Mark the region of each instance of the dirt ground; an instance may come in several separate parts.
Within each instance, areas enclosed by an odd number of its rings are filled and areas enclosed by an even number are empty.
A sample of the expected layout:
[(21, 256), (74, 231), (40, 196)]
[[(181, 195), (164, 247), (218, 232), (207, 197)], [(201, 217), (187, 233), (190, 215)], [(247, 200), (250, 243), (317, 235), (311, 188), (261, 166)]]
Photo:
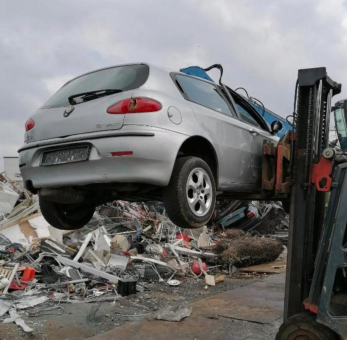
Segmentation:
[[(34, 308), (43, 316), (29, 316), (23, 317), (28, 326), (34, 329), (34, 334), (26, 334), (16, 324), (2, 324), (0, 328), (0, 339), (5, 340), (26, 339), (39, 340), (48, 339), (52, 340), (59, 339), (77, 340), (84, 339), (98, 335), (130, 322), (138, 321), (146, 318), (154, 312), (166, 306), (174, 306), (181, 305), (205, 299), (205, 298), (242, 287), (251, 285), (259, 281), (266, 279), (266, 275), (261, 276), (257, 276), (245, 274), (239, 274), (231, 277), (227, 277), (225, 282), (220, 282), (214, 287), (205, 288), (204, 280), (191, 278), (184, 280), (178, 287), (171, 287), (163, 283), (157, 283), (149, 285), (145, 291), (128, 297), (121, 297), (114, 301), (87, 303), (66, 303), (58, 305), (63, 308), (47, 311), (44, 310), (53, 306), (44, 305)], [(236, 322), (242, 323), (242, 321), (233, 320)]]

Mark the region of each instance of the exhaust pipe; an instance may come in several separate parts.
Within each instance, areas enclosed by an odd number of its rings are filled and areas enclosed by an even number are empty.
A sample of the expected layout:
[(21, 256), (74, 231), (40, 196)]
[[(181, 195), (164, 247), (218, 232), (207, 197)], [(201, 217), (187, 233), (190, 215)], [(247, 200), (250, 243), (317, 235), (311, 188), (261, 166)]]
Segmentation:
[(43, 188), (39, 190), (39, 197), (45, 200), (55, 203), (62, 204), (66, 204), (81, 203), (85, 200), (86, 192), (74, 189), (75, 188), (69, 187), (65, 187), (67, 188)]

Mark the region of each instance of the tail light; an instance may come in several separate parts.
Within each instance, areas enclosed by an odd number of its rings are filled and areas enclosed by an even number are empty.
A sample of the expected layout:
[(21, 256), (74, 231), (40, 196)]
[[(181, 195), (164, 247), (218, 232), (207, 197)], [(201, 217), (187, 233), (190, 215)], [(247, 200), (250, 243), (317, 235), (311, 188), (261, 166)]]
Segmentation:
[(27, 132), (34, 128), (35, 124), (35, 121), (32, 119), (28, 119), (25, 124), (25, 131)]
[(114, 157), (125, 156), (129, 156), (133, 155), (133, 152), (131, 151), (121, 151), (119, 152), (111, 152), (111, 156)]
[(255, 215), (255, 213), (251, 211), (251, 213), (250, 211), (247, 215), (247, 218), (250, 219), (254, 217)]
[(131, 98), (118, 102), (114, 104), (107, 109), (107, 113), (112, 114), (120, 114), (137, 113), (154, 112), (159, 111), (162, 107), (160, 103), (152, 99), (148, 98)]

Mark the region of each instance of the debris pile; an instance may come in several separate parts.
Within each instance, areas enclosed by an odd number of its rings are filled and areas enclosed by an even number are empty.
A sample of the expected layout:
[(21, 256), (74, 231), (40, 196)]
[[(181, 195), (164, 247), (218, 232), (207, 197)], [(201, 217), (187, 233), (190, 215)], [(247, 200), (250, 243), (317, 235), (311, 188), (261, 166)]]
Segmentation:
[[(64, 303), (82, 303), (106, 301), (114, 301), (122, 296), (132, 295), (147, 290), (152, 282), (161, 283), (173, 287), (181, 284), (182, 280), (204, 278), (206, 286), (213, 286), (224, 280), (227, 274), (238, 267), (275, 260), (283, 250), (282, 243), (275, 238), (259, 235), (262, 216), (266, 216), (263, 206), (258, 208), (249, 202), (232, 201), (218, 204), (212, 223), (200, 229), (184, 230), (173, 224), (165, 214), (164, 206), (156, 201), (151, 204), (116, 201), (98, 208), (91, 222), (81, 229), (70, 231), (57, 230), (48, 224), (39, 211), (37, 197), (2, 180), (2, 192), (13, 197), (11, 205), (2, 210), (0, 225), (0, 315), (5, 323), (14, 322), (26, 332), (34, 331), (23, 321), (23, 315), (35, 315), (41, 311), (62, 313)], [(153, 318), (178, 321), (190, 315), (191, 310), (184, 308), (177, 310), (169, 310), (157, 314)], [(256, 236), (248, 233), (257, 230)], [(248, 223), (255, 218), (257, 223)], [(272, 229), (264, 234), (274, 233)]]
[(252, 265), (261, 263), (270, 262), (276, 260), (283, 251), (283, 246), (280, 240), (266, 237), (253, 237), (248, 234), (242, 234), (239, 229), (231, 229), (224, 239), (217, 244), (217, 248), (221, 255), (221, 260), (232, 264), (238, 266)]

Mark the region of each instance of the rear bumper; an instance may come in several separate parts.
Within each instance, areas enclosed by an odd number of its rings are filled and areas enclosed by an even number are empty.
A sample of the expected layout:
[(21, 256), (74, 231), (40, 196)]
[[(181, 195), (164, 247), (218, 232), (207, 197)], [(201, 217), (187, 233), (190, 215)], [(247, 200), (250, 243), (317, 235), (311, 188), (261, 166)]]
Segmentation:
[[(188, 136), (158, 128), (134, 126), (124, 126), (122, 130), (111, 135), (102, 133), (79, 136), (51, 141), (44, 141), (40, 144), (26, 145), (19, 150), (19, 159), (20, 169), (23, 176), (24, 183), (31, 181), (32, 186), (36, 189), (47, 187), (80, 186), (98, 183), (142, 183), (163, 186), (168, 184), (179, 148)], [(88, 161), (50, 166), (39, 166), (43, 152), (60, 148), (82, 144), (91, 144), (91, 151)], [(112, 157), (111, 152), (119, 152), (122, 151), (133, 151), (132, 155), (128, 156)]]

